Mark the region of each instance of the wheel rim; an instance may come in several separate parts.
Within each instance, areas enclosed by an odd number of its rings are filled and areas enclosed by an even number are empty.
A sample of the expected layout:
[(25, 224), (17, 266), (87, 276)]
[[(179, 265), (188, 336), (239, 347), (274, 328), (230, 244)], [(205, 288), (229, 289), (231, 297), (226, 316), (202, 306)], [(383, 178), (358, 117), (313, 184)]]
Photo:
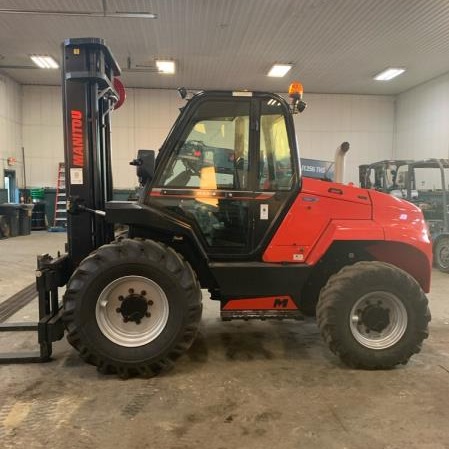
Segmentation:
[(444, 268), (448, 268), (449, 266), (449, 242), (444, 242), (440, 243), (437, 250), (438, 252), (438, 259), (440, 266)]
[(407, 316), (407, 312), (403, 304), (397, 296), (389, 292), (378, 291), (369, 293), (359, 298), (351, 309), (350, 318), (350, 329), (355, 339), (362, 345), (368, 348), (379, 350), (389, 348), (398, 342), (402, 337), (406, 330), (408, 321)]
[(96, 318), (99, 328), (103, 335), (116, 344), (127, 347), (138, 347), (149, 343), (159, 336), (167, 324), (169, 313), (169, 305), (166, 295), (159, 285), (150, 279), (140, 276), (125, 276), (115, 280), (106, 286), (99, 295), (96, 306)]

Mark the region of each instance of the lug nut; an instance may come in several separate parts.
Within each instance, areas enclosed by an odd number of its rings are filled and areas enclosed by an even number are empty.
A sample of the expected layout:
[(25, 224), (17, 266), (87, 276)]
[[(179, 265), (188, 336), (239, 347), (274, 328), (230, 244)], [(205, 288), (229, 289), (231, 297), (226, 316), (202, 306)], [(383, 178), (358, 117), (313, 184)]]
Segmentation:
[(152, 300), (148, 300), (148, 305), (152, 306), (154, 303)]
[(118, 297), (119, 301), (123, 301), (124, 299), (125, 298), (121, 295)]
[(137, 325), (141, 323), (140, 319), (136, 319), (138, 320), (135, 320), (135, 322)]
[(141, 293), (142, 296), (145, 296), (147, 292), (144, 290), (142, 290)]
[(127, 323), (129, 321), (127, 317), (124, 317), (123, 320), (123, 322)]
[(116, 308), (116, 312), (119, 313), (121, 313), (121, 308), (119, 307), (120, 308)]
[(132, 288), (131, 288), (127, 291), (129, 291), (129, 294), (133, 294), (134, 293), (134, 289)]
[(151, 313), (150, 312), (146, 312), (145, 315), (147, 317), (151, 317)]

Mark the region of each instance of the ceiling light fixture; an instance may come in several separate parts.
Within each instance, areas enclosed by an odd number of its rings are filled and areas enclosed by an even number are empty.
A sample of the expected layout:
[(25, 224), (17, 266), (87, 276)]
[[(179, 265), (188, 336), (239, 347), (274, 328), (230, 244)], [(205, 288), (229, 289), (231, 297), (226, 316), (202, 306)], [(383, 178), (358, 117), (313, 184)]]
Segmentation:
[(159, 18), (157, 14), (148, 12), (130, 11), (118, 11), (110, 12), (105, 10), (101, 11), (74, 11), (66, 10), (68, 11), (56, 10), (32, 10), (10, 9), (0, 8), (0, 14), (11, 14), (34, 15), (70, 16), (104, 17), (113, 18), (132, 18), (155, 19)]
[(146, 12), (134, 12), (120, 11), (116, 11), (112, 13), (106, 13), (107, 18), (108, 17), (113, 17), (134, 18), (141, 18), (152, 19), (156, 19), (158, 18), (157, 14)]
[(290, 64), (274, 64), (268, 73), (268, 76), (273, 77), (281, 77), (285, 76), (292, 67), (292, 65)]
[(31, 55), (30, 57), (33, 62), (39, 67), (43, 69), (58, 69), (59, 67), (58, 63), (50, 56)]
[(388, 81), (396, 77), (405, 72), (405, 68), (388, 68), (383, 71), (375, 76), (374, 79), (380, 81)]
[(158, 69), (159, 72), (165, 74), (174, 74), (175, 72), (175, 61), (165, 60), (156, 60), (156, 65)]

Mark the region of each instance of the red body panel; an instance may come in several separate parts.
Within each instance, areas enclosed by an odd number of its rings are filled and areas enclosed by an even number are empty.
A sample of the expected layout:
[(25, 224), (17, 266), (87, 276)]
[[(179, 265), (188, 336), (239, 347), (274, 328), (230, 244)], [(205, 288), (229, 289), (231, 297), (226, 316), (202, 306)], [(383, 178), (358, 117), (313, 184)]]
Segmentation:
[[(412, 204), (385, 194), (352, 186), (327, 182), (304, 177), (302, 189), (263, 255), (263, 260), (267, 262), (282, 262), (316, 264), (335, 241), (367, 241), (371, 253), (379, 260), (395, 264), (414, 276), (425, 291), (429, 290), (432, 259), (432, 248), (421, 211)], [(376, 246), (377, 241), (385, 244)], [(368, 242), (373, 242), (372, 248)]]
[(231, 310), (275, 310), (279, 309), (288, 310), (297, 310), (298, 308), (290, 296), (287, 296), (276, 296), (255, 298), (241, 299), (232, 299), (228, 301), (222, 310), (230, 311)]
[[(396, 242), (396, 250), (390, 250), (385, 246), (372, 247), (371, 253), (378, 258), (399, 266), (416, 278), (426, 292), (430, 291), (430, 283), (432, 263), (433, 258), (431, 241), (423, 215), (420, 209), (407, 201), (396, 198), (391, 195), (369, 190), (373, 205), (373, 220), (384, 228), (385, 242)], [(405, 248), (413, 248), (413, 251), (405, 251)]]
[[(269, 245), (263, 256), (263, 260), (267, 262), (302, 262), (313, 263), (321, 256), (315, 253), (315, 247), (323, 235), (328, 235), (331, 239), (333, 235), (332, 229), (338, 228), (334, 220), (352, 220), (341, 226), (350, 234), (357, 229), (364, 229), (365, 225), (375, 233), (371, 235), (366, 235), (366, 239), (378, 238), (379, 234), (370, 223), (372, 216), (372, 210), (370, 198), (366, 191), (358, 188), (316, 180), (304, 177), (302, 191), (298, 196)], [(324, 245), (324, 250), (328, 247), (329, 243)], [(348, 235), (349, 239), (355, 238)]]

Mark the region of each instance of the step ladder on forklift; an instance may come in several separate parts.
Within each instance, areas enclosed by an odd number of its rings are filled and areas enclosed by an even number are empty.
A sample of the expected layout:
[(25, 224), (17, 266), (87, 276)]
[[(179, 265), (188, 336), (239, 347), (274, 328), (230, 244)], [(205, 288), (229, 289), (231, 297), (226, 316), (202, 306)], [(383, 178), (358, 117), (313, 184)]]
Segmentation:
[(65, 163), (58, 163), (58, 169), (57, 188), (55, 202), (54, 221), (53, 226), (48, 230), (54, 232), (62, 231), (66, 231), (67, 225), (66, 195), (65, 174)]

